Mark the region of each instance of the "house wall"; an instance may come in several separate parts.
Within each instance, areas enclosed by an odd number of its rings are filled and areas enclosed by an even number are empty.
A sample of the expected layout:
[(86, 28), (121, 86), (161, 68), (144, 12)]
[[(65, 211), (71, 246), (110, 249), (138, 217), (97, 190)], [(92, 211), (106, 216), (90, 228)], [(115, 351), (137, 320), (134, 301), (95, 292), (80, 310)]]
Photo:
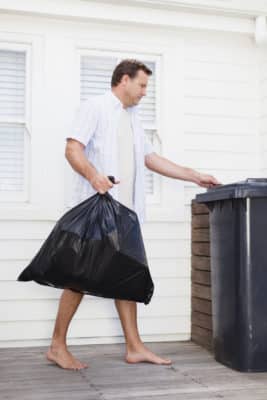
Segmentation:
[[(160, 131), (162, 155), (178, 163), (214, 174), (224, 183), (260, 174), (258, 115), (258, 77), (254, 43), (248, 34), (171, 29), (133, 25), (114, 25), (77, 21), (14, 15), (0, 15), (0, 41), (33, 41), (34, 77), (31, 144), (31, 184), (28, 204), (2, 203), (0, 213), (0, 347), (47, 344), (51, 336), (59, 298), (61, 291), (32, 283), (16, 282), (16, 277), (37, 251), (57, 220), (64, 210), (65, 182), (68, 168), (64, 159), (64, 136), (69, 126), (78, 97), (78, 78), (76, 64), (76, 46), (98, 49), (105, 48), (161, 55), (162, 62), (160, 90), (161, 96)], [(149, 206), (149, 218), (142, 228), (151, 272), (155, 285), (155, 294), (149, 306), (138, 304), (138, 320), (141, 336), (146, 341), (186, 340), (190, 338), (191, 289), (190, 284), (190, 243), (191, 229), (190, 202), (196, 193), (205, 190), (191, 183), (177, 182), (168, 178), (161, 178), (162, 194), (161, 204), (155, 207)], [(124, 341), (123, 334), (113, 301), (86, 295), (70, 327), (69, 343), (110, 343)]]
[[(185, 50), (185, 137), (185, 162), (200, 171), (210, 172), (224, 184), (250, 177), (259, 176), (261, 168), (259, 155), (260, 149), (258, 124), (259, 120), (259, 81), (257, 51), (253, 39), (245, 36), (199, 34), (195, 36), (193, 33), (187, 35)], [(186, 183), (186, 198), (190, 199), (199, 189), (191, 184)]]

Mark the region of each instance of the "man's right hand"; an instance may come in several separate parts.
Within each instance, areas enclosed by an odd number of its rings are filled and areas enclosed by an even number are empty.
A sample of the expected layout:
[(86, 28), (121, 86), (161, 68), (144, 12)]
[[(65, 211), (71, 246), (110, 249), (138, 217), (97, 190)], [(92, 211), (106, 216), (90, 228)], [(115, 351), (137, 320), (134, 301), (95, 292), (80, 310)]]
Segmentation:
[[(113, 187), (113, 184), (106, 175), (103, 175), (99, 173), (96, 173), (90, 181), (91, 184), (94, 189), (101, 194), (102, 194), (106, 193), (109, 189)], [(115, 180), (115, 184), (118, 184), (120, 181)]]

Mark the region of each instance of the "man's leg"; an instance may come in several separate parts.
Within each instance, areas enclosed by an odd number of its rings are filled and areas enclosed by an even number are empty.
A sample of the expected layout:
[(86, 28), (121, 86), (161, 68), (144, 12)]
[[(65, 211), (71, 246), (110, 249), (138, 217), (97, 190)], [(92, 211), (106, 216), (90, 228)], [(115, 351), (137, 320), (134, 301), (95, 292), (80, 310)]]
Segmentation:
[(137, 307), (136, 302), (132, 301), (122, 300), (116, 299), (115, 303), (121, 322), (126, 342), (126, 354), (125, 359), (127, 363), (149, 362), (157, 364), (163, 364), (167, 365), (171, 364), (171, 359), (164, 359), (158, 356), (145, 347), (140, 337), (138, 332), (137, 321)]
[(77, 370), (87, 367), (87, 364), (82, 363), (77, 359), (68, 351), (66, 342), (67, 332), (70, 323), (82, 299), (83, 294), (75, 292), (65, 289), (62, 294), (60, 299), (58, 311), (51, 343), (50, 347), (46, 355), (47, 359), (56, 363), (61, 367), (67, 369), (73, 369)]

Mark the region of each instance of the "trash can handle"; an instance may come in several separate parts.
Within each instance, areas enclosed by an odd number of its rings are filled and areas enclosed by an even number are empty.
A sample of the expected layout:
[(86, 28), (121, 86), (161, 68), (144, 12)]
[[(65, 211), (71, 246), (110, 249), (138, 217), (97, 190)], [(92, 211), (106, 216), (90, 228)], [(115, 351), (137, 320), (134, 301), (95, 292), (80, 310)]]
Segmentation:
[(265, 178), (247, 178), (246, 181), (246, 183), (255, 183), (253, 182), (258, 183), (267, 183), (267, 179)]

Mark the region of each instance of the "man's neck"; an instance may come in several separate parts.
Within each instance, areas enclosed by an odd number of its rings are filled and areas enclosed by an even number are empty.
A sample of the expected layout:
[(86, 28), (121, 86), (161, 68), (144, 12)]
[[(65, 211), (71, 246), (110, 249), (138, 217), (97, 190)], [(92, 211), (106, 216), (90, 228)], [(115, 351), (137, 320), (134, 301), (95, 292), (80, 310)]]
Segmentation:
[(123, 96), (120, 92), (115, 89), (111, 89), (113, 94), (119, 99), (122, 104), (123, 108), (125, 109), (130, 106), (126, 104)]

